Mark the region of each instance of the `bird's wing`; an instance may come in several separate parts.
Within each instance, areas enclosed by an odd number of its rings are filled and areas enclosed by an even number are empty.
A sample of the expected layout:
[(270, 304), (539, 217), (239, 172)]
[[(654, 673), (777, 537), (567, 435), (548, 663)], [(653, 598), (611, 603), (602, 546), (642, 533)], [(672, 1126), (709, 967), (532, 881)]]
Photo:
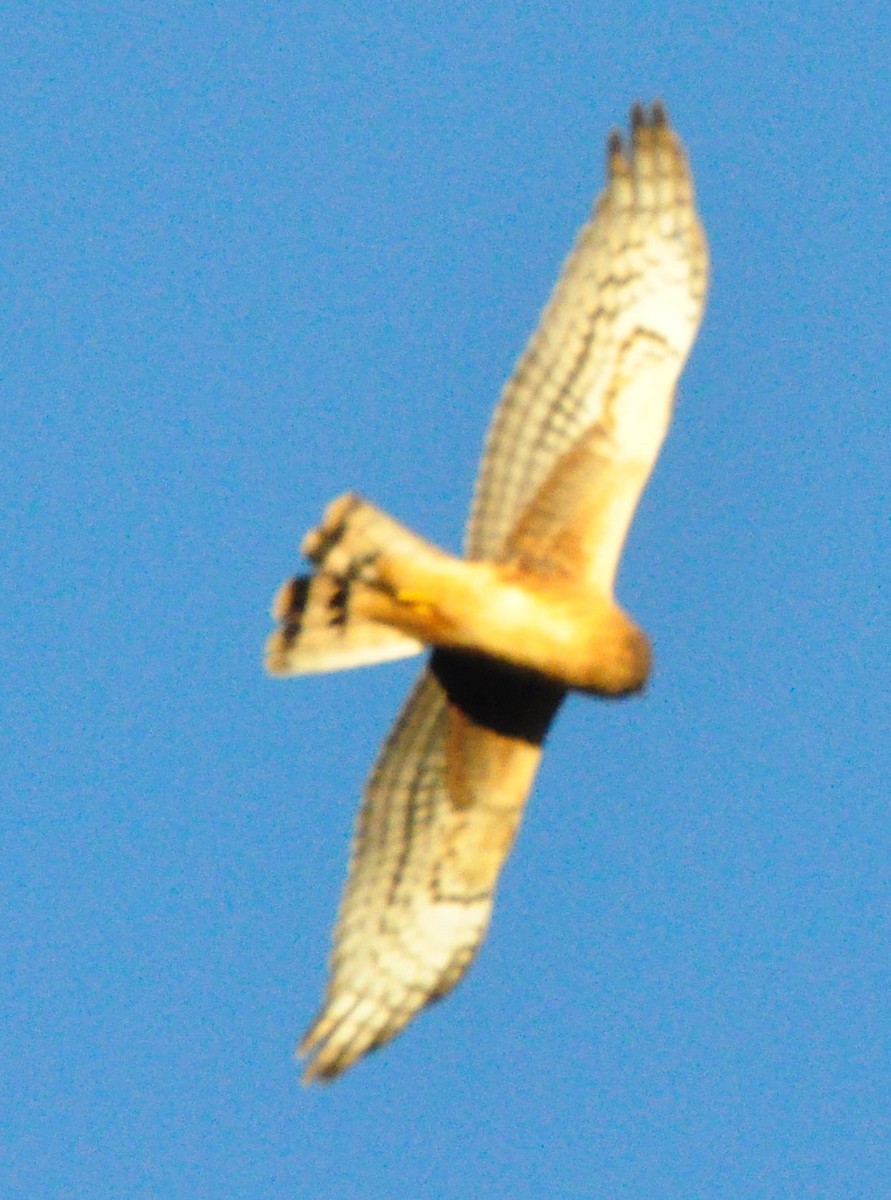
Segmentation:
[(498, 875), (512, 844), (540, 757), (542, 739), (564, 693), (537, 679), (512, 676), (496, 664), (438, 651), (412, 691), (371, 775), (359, 816), (350, 871), (335, 930), (329, 981), (322, 1010), (304, 1038), (299, 1051), (310, 1057), (305, 1080), (334, 1078), (364, 1054), (394, 1037), (423, 1006), (452, 989), (472, 961), (487, 930)]
[[(530, 512), (539, 538), (559, 529), (601, 473), (598, 521), (588, 508), (587, 520), (596, 534), (586, 539), (595, 546), (599, 536), (619, 546), (606, 560), (617, 559), (637, 500), (655, 461), (669, 422), (674, 388), (700, 323), (707, 280), (707, 248), (694, 205), (692, 181), (682, 146), (658, 103), (648, 115), (639, 105), (632, 112), (632, 132), (627, 155), (617, 132), (608, 141), (608, 182), (565, 265), (537, 329), (504, 390), (489, 432), (467, 532), (467, 553), (472, 559), (514, 558), (517, 533), (524, 520), (529, 545)], [(571, 457), (584, 444), (585, 464)], [(566, 489), (575, 481), (580, 487), (570, 495)], [(575, 476), (563, 468), (575, 464)]]

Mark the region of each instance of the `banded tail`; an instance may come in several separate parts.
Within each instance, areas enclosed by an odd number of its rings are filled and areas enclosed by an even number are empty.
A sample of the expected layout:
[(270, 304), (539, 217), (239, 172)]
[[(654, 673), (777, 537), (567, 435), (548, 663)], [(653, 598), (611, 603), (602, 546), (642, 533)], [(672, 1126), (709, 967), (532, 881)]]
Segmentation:
[(414, 537), (409, 532), (351, 493), (331, 503), (320, 527), (308, 534), (301, 549), (317, 568), (314, 574), (294, 577), (283, 584), (273, 601), (272, 616), (281, 626), (267, 639), (265, 665), (271, 675), (282, 676), (337, 671), (414, 656), (424, 649), (423, 643), (401, 631), (363, 615), (361, 601), (368, 592), (367, 572), (383, 549), (396, 537)]

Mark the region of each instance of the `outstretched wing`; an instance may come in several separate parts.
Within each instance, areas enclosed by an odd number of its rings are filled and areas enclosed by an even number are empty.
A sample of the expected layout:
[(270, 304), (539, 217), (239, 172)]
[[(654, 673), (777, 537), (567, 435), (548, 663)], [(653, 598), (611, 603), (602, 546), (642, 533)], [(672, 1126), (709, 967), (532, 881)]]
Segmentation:
[[(537, 331), (507, 385), (490, 430), (468, 529), (467, 548), (470, 558), (518, 559), (527, 572), (565, 567), (609, 592), (625, 533), (667, 428), (675, 384), (701, 318), (708, 264), (684, 154), (659, 105), (649, 115), (634, 108), (631, 152), (626, 158), (618, 134), (609, 139), (609, 183), (570, 256)], [(489, 660), (437, 651), (408, 699), (370, 778), (359, 820), (350, 873), (336, 926), (329, 984), (322, 1010), (300, 1047), (311, 1058), (306, 1078), (332, 1078), (369, 1050), (393, 1037), (425, 1004), (447, 992), (463, 974), (485, 935), (498, 876), (515, 836), (546, 732), (564, 692), (538, 677), (521, 676)]]
[(312, 1056), (305, 1079), (336, 1077), (366, 1052), (394, 1037), (425, 1004), (446, 993), (463, 975), (481, 943), (488, 926), (498, 874), (512, 844), (538, 763), (545, 733), (564, 692), (533, 677), (521, 677), (492, 662), (437, 651), (411, 693), (370, 777), (358, 823), (350, 871), (335, 932), (330, 977), (323, 1009), (301, 1043), (300, 1052)]
[(545, 497), (548, 486), (559, 480), (561, 460), (586, 439), (604, 469), (610, 461), (639, 463), (639, 485), (623, 504), (621, 541), (667, 430), (675, 385), (701, 321), (707, 280), (707, 248), (694, 206), (693, 187), (684, 151), (660, 104), (655, 104), (649, 119), (641, 105), (633, 108), (630, 154), (626, 155), (618, 132), (611, 135), (608, 147), (608, 182), (563, 269), (537, 329), (504, 390), (489, 431), (466, 538), (467, 555), (478, 560), (511, 557), (512, 534), (530, 509), (541, 519), (552, 510), (558, 524), (565, 521), (572, 506), (563, 486), (557, 504)]

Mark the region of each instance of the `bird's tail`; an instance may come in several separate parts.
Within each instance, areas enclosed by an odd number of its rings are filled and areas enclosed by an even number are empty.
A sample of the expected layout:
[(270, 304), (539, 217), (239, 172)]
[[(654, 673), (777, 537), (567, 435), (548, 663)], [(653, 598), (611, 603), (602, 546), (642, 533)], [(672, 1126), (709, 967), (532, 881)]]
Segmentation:
[(423, 650), (423, 643), (395, 628), (363, 615), (361, 597), (369, 591), (368, 575), (381, 551), (404, 539), (424, 545), (416, 536), (358, 497), (350, 493), (330, 505), (319, 528), (308, 534), (301, 549), (317, 568), (315, 574), (295, 577), (282, 584), (273, 603), (272, 616), (281, 626), (267, 639), (265, 665), (270, 674), (281, 676), (341, 670), (412, 656)]

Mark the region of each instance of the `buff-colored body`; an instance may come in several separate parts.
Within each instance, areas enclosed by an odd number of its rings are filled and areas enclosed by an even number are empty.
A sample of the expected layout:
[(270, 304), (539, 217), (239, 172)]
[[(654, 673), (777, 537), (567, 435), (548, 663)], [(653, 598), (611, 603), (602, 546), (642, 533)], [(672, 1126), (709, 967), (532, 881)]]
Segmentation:
[[(481, 652), (518, 668), (542, 674), (565, 687), (607, 695), (618, 695), (640, 689), (648, 675), (650, 656), (646, 636), (609, 597), (554, 566), (551, 575), (536, 572), (533, 587), (522, 563), (471, 562), (448, 555), (416, 536), (354, 494), (347, 494), (331, 504), (320, 527), (305, 539), (303, 551), (312, 560), (318, 547), (326, 547), (326, 531), (349, 526), (337, 548), (350, 562), (361, 558), (362, 550), (355, 547), (357, 529), (363, 543), (384, 547), (353, 581), (350, 596), (351, 619), (385, 625), (423, 643), (468, 652)], [(327, 552), (326, 565), (330, 569), (331, 552)]]
[(367, 788), (336, 934), (324, 1008), (301, 1045), (312, 1058), (306, 1078), (331, 1078), (400, 1030), (425, 1003), (449, 990), (465, 971), (486, 932), (498, 875), (515, 836), (549, 725), (568, 689), (615, 697), (641, 689), (650, 671), (648, 639), (614, 599), (615, 576), (628, 529), (670, 422), (674, 390), (702, 316), (708, 260), (686, 159), (660, 105), (649, 114), (635, 107), (630, 153), (615, 134), (609, 144), (609, 182), (566, 265), (539, 326), (502, 395), (488, 438), (469, 525), (466, 560), (444, 553), (352, 493), (333, 502), (302, 546), (317, 572), (285, 583), (272, 610), (281, 627), (268, 640), (267, 668), (278, 675), (340, 669), (435, 649), (378, 759)]

